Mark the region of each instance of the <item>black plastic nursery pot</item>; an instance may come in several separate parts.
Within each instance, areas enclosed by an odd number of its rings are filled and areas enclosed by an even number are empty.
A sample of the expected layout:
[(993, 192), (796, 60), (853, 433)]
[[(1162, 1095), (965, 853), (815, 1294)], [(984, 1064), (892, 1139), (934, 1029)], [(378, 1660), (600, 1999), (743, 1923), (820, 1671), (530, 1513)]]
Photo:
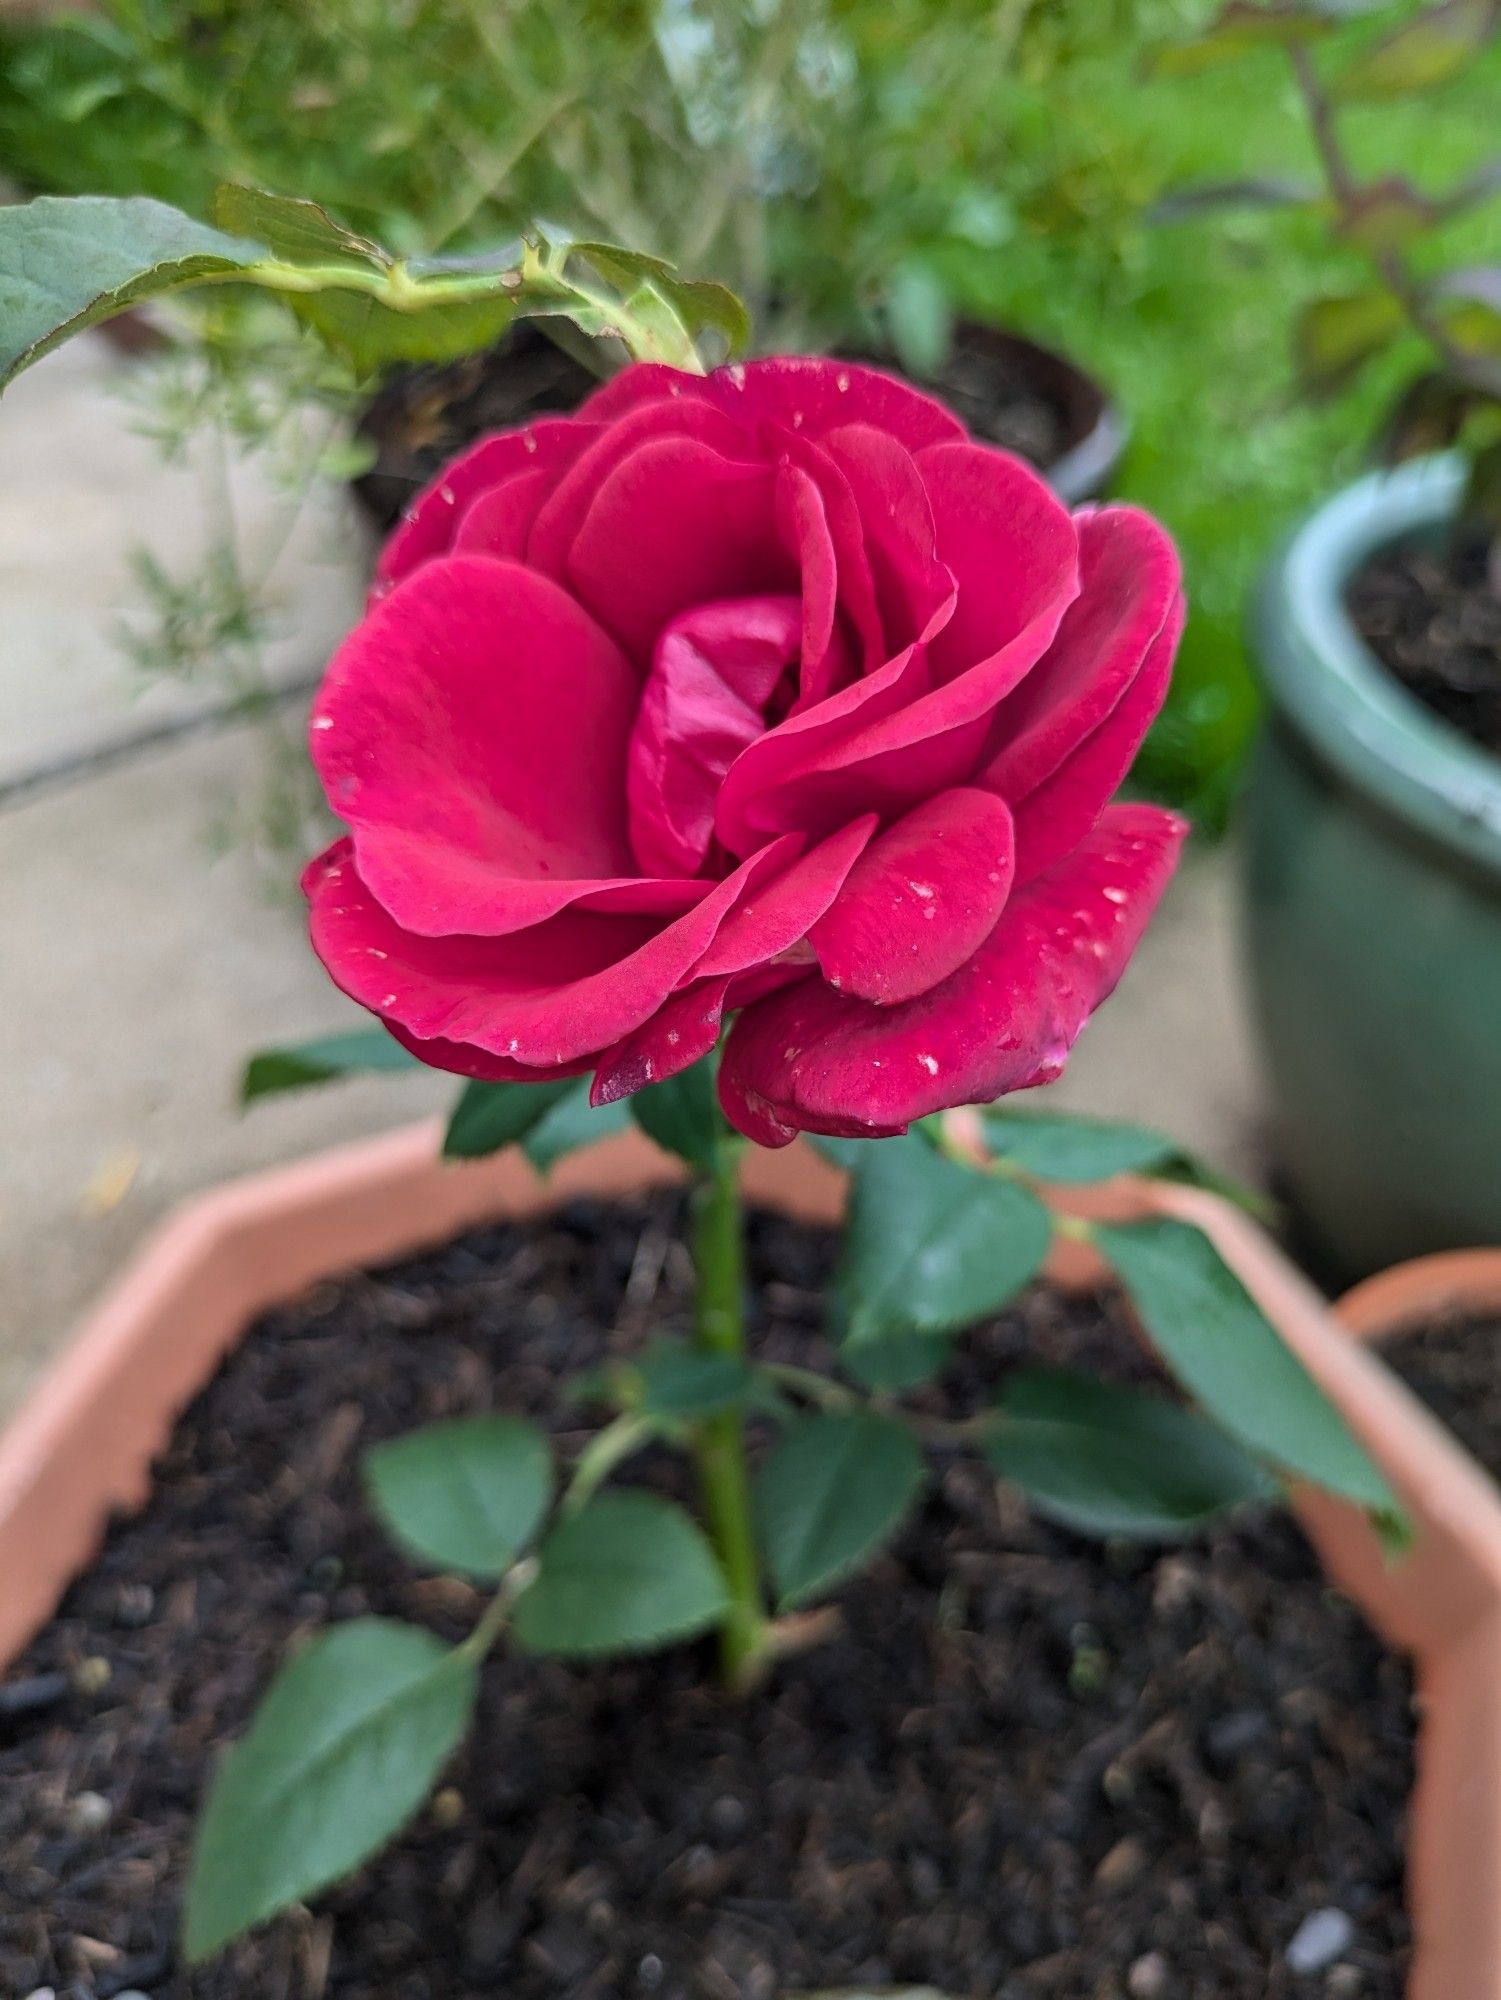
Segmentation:
[[(450, 458), (484, 434), (576, 408), (597, 384), (592, 372), (533, 325), (521, 324), (490, 349), (452, 363), (400, 369), (374, 395), (359, 421), (359, 435), (375, 451), (375, 464), (353, 483), (360, 505), (378, 529), (388, 532), (412, 498)], [(1070, 359), (1015, 332), (965, 321), (956, 328), (951, 359), (927, 388), (951, 406), (976, 436), (1030, 458), (1071, 506), (1098, 496), (1109, 487), (1126, 444), (1125, 421), (1099, 382)], [(896, 371), (892, 357), (863, 352), (858, 358)]]
[(1312, 1248), (1332, 1271), (1350, 1278), (1427, 1251), (1501, 1243), (1501, 762), (1425, 708), (1385, 670), (1358, 633), (1345, 603), (1349, 582), (1380, 550), (1444, 536), (1453, 518), (1464, 476), (1456, 462), (1441, 458), (1363, 480), (1326, 504), (1298, 531), (1266, 573), (1255, 611), (1254, 636), (1270, 710), (1247, 789), (1244, 829), (1246, 960), (1271, 1093), (1278, 1156)]

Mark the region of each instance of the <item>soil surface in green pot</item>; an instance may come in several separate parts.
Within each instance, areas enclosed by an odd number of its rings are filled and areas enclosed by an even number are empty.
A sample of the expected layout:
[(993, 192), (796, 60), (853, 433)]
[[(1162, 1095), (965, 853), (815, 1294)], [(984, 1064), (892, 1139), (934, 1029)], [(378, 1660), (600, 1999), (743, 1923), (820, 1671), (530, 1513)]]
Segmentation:
[(1492, 1475), (1501, 1480), (1501, 1317), (1451, 1317), (1404, 1332), (1381, 1347), (1382, 1357)]
[[(500, 1654), (486, 1664), (479, 1726), (417, 1825), (353, 1881), (189, 1974), (174, 1944), (192, 1817), (207, 1776), (290, 1646), (333, 1621), (376, 1610), (460, 1636), (476, 1609), (467, 1583), (417, 1572), (391, 1549), (362, 1500), (358, 1460), (376, 1441), (446, 1414), (496, 1407), (531, 1412), (573, 1453), (588, 1435), (559, 1378), (689, 1321), (681, 1198), (665, 1194), (633, 1205), (571, 1204), (547, 1219), (489, 1227), (399, 1266), (324, 1286), (258, 1324), (181, 1420), (144, 1513), (122, 1525), (0, 1690), (0, 1993), (108, 2000), (131, 1989), (157, 2000), (563, 2000), (765, 2000), (806, 1989), (919, 1983), (988, 2000), (1400, 2000), (1409, 1950), (1400, 1876), (1413, 1732), (1408, 1671), (1333, 1591), (1291, 1517), (1271, 1510), (1176, 1547), (1097, 1544), (1044, 1524), (970, 1460), (940, 1462), (924, 1503), (873, 1571), (839, 1591), (833, 1635), (786, 1660), (759, 1695), (735, 1703), (714, 1686), (707, 1646), (592, 1667)], [(953, 1368), (924, 1398), (935, 1414), (975, 1410), (1018, 1363), (1084, 1366), (1136, 1381), (1155, 1373), (1111, 1299), (1066, 1299), (1041, 1288), (957, 1345)], [(835, 1236), (758, 1215), (751, 1223), (752, 1343), (764, 1357), (823, 1366), (823, 1301)], [(683, 1476), (679, 1459), (643, 1455), (628, 1476), (671, 1488)]]
[[(353, 483), (359, 500), (378, 528), (389, 532), (416, 493), (456, 454), (485, 434), (575, 409), (598, 384), (596, 376), (535, 328), (522, 324), (492, 348), (453, 363), (400, 369), (378, 391), (359, 420), (358, 433), (376, 454), (375, 465)], [(1095, 430), (1105, 401), (1091, 381), (1062, 358), (1009, 334), (966, 324), (958, 328), (950, 360), (934, 380), (921, 385), (949, 404), (976, 436), (1016, 452), (1045, 471)], [(900, 374), (899, 365), (891, 355), (858, 357)], [(1118, 450), (1118, 435), (1111, 419), (1112, 447)]]
[(1489, 573), (1487, 544), (1481, 538), (1420, 547), (1397, 547), (1382, 551), (1355, 574), (1348, 591), (1348, 609), (1362, 637), (1388, 671), (1429, 708), (1493, 754), (1501, 758), (1501, 595)]

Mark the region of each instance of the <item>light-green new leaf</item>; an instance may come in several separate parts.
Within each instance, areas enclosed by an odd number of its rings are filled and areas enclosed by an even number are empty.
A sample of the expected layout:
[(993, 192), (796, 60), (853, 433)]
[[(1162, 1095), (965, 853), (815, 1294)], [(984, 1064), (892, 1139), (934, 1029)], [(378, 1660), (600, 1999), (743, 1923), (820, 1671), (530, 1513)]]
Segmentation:
[(606, 246), (534, 237), (463, 257), (403, 259), (347, 229), (314, 202), (229, 184), (214, 197), (215, 227), (148, 198), (50, 197), (0, 209), (0, 386), (63, 340), (143, 300), (208, 283), (248, 283), (282, 295), (291, 309), (361, 373), (396, 361), (444, 361), (492, 343), (518, 316), (564, 317), (587, 334), (618, 340), (630, 355), (695, 370), (701, 367), (694, 339), (709, 330), (736, 352), (748, 333), (743, 306), (724, 287), (680, 277), (662, 261)]
[(239, 1934), (349, 1873), (399, 1831), (419, 1807), (468, 1725), (477, 1688), (475, 1663), (419, 1628), (381, 1618), (365, 1618), (337, 1627), (310, 1644), (279, 1673), (244, 1738), (230, 1750), (214, 1783), (197, 1833), (186, 1898), (183, 1945), (190, 1961), (202, 1961)]

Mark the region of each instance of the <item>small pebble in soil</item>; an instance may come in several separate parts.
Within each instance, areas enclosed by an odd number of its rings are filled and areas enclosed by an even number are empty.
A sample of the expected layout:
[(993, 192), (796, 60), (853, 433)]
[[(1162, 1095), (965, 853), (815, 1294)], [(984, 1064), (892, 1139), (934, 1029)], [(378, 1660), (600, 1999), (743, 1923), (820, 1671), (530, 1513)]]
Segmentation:
[(69, 1830), (76, 1834), (84, 1835), (101, 1831), (108, 1825), (112, 1816), (112, 1810), (109, 1800), (97, 1791), (87, 1790), (76, 1794), (66, 1808), (65, 1817)]
[(1153, 1951), (1141, 1956), (1132, 1963), (1127, 1976), (1127, 1991), (1131, 2000), (1159, 2000), (1167, 1991), (1168, 1969), (1166, 1962), (1160, 1953)]
[(1326, 1907), (1311, 1913), (1299, 1926), (1287, 1948), (1286, 1957), (1289, 1968), (1298, 1973), (1313, 1973), (1329, 1967), (1346, 1952), (1354, 1940), (1354, 1925), (1345, 1911), (1334, 1907)]

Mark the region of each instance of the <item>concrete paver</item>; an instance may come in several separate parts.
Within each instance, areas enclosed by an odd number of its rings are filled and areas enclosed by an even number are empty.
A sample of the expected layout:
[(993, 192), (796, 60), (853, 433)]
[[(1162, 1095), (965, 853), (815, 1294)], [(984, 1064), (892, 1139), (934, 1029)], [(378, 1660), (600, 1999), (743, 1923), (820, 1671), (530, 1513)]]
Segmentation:
[[(138, 415), (120, 392), (130, 363), (99, 336), (87, 336), (45, 358), (7, 390), (0, 411), (0, 790), (6, 786), (224, 705), (225, 686), (143, 675), (120, 642), (120, 626), (143, 604), (131, 554), (145, 545), (175, 580), (194, 574), (222, 519), (213, 447), (207, 439), (177, 464), (137, 430)], [(259, 453), (231, 459), (229, 470), (239, 547), (251, 576), (267, 570), (265, 602), (273, 622), (265, 653), (267, 681), (278, 687), (311, 677), (357, 611), (363, 589), (360, 533), (345, 494), (328, 486), (311, 495), (284, 550), (292, 499)]]

